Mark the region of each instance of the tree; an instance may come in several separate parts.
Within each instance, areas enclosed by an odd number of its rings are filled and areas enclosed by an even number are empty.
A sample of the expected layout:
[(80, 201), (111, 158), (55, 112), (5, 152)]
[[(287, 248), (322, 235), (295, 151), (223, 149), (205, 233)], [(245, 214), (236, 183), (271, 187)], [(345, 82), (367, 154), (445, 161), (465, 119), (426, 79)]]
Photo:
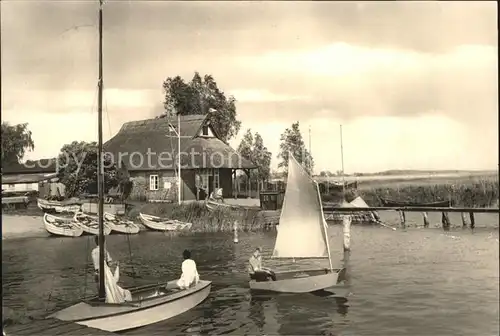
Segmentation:
[(270, 169), (272, 153), (268, 151), (267, 147), (264, 146), (263, 139), (259, 133), (255, 133), (252, 155), (254, 162), (257, 166), (257, 177), (259, 181), (265, 181), (269, 180), (270, 176)]
[[(58, 157), (59, 170), (58, 175), (60, 182), (66, 186), (66, 192), (69, 198), (83, 193), (89, 193), (93, 194), (97, 193), (97, 152), (98, 150), (96, 142), (87, 143), (75, 141), (69, 144), (63, 146)], [(111, 188), (121, 185), (128, 186), (128, 180), (119, 169), (111, 156), (105, 155), (103, 160), (104, 168), (104, 192), (108, 193)]]
[(241, 126), (241, 122), (236, 119), (236, 100), (231, 96), (227, 97), (218, 87), (214, 79), (211, 75), (206, 75), (202, 78), (196, 71), (191, 81), (187, 84), (180, 76), (172, 77), (168, 77), (163, 84), (165, 114), (177, 114), (186, 115), (199, 114), (206, 115), (213, 109), (217, 111), (209, 114), (209, 118), (214, 128), (222, 138), (222, 140), (227, 141), (237, 135)]
[(20, 163), (25, 154), (26, 151), (30, 151), (34, 149), (34, 142), (32, 138), (32, 132), (28, 130), (28, 123), (15, 125), (11, 125), (7, 122), (2, 122), (1, 129), (2, 161), (2, 165), (7, 165), (16, 163)]
[(289, 151), (294, 156), (298, 163), (302, 165), (307, 172), (311, 175), (314, 167), (314, 162), (311, 153), (305, 148), (305, 144), (302, 137), (299, 126), (299, 122), (298, 121), (292, 124), (291, 128), (287, 128), (281, 135), (280, 140), (280, 150), (277, 157), (281, 160), (278, 165), (278, 168), (284, 169), (283, 170), (286, 175), (288, 171), (288, 167)]
[(255, 164), (257, 167), (257, 169), (251, 173), (257, 180), (262, 182), (268, 180), (270, 177), (270, 166), (272, 154), (268, 151), (264, 144), (263, 139), (259, 133), (255, 133), (256, 136), (252, 135), (251, 129), (247, 129), (237, 149), (241, 156)]

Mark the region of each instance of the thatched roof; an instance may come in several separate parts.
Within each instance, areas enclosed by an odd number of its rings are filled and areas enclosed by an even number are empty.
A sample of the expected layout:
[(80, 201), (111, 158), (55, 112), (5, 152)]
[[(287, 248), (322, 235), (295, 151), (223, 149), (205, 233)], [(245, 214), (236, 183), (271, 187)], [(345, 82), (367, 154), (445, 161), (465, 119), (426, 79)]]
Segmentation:
[[(170, 119), (164, 117), (125, 123), (116, 135), (104, 144), (104, 151), (113, 155), (113, 161), (117, 163), (120, 159), (129, 171), (146, 170), (162, 170), (175, 169), (177, 165), (175, 158), (177, 154), (178, 140), (177, 134), (169, 129), (169, 122), (177, 128), (176, 118)], [(207, 121), (204, 115), (181, 116), (181, 123), (180, 127), (181, 133), (181, 167), (185, 169), (202, 168), (255, 168), (255, 165), (240, 156), (235, 150), (218, 138), (206, 138), (197, 136), (201, 128)], [(213, 134), (218, 135), (212, 128)]]
[(44, 181), (56, 179), (57, 177), (57, 173), (31, 173), (27, 174), (15, 174), (3, 175), (1, 179), (3, 184), (19, 184), (32, 183), (36, 183)]

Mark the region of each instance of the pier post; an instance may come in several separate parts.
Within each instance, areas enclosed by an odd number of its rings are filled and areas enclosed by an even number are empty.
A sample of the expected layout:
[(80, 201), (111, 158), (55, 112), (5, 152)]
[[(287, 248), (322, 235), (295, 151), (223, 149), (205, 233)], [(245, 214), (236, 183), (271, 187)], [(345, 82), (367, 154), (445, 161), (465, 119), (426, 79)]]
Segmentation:
[(428, 228), (429, 226), (429, 221), (427, 212), (424, 212), (422, 213), (423, 217), (424, 228)]
[(401, 227), (404, 229), (406, 229), (406, 220), (404, 211), (402, 211), (400, 210), (399, 212), (401, 224)]
[(239, 242), (238, 237), (238, 222), (239, 221), (235, 220), (233, 226), (234, 237), (233, 240), (234, 243), (238, 243)]
[(442, 212), (442, 217), (441, 219), (443, 230), (448, 231), (450, 230), (450, 222), (449, 217), (447, 212)]
[(348, 259), (348, 255), (350, 252), (350, 231), (352, 219), (353, 218), (349, 215), (344, 215), (342, 216), (343, 228), (343, 242), (344, 260), (347, 256)]
[(461, 214), (462, 222), (462, 227), (463, 229), (467, 228), (467, 223), (468, 225), (467, 220), (466, 213), (462, 212)]
[(470, 222), (470, 226), (471, 230), (474, 230), (475, 226), (475, 221), (474, 214), (473, 212), (469, 212)]

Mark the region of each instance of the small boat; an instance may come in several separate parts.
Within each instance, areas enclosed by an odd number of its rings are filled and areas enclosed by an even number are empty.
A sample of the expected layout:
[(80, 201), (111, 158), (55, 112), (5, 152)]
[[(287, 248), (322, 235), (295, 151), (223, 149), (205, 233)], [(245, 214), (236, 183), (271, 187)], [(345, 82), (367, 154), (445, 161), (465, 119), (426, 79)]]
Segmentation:
[(325, 220), (330, 221), (341, 222), (343, 217), (343, 216), (347, 215), (351, 216), (352, 224), (368, 224), (370, 225), (379, 223), (379, 218), (378, 214), (374, 211), (351, 212), (347, 211), (342, 211), (342, 208), (349, 208), (356, 207), (365, 208), (369, 207), (363, 199), (359, 196), (349, 203), (344, 200), (341, 204), (333, 205), (331, 206), (337, 207), (339, 210), (331, 212), (331, 211), (325, 213)]
[(402, 201), (394, 201), (389, 199), (385, 199), (380, 197), (379, 198), (382, 204), (382, 206), (387, 207), (451, 207), (451, 201), (441, 201), (426, 203), (417, 203)]
[[(76, 212), (73, 218), (77, 226), (83, 229), (83, 232), (88, 234), (95, 235), (99, 235), (99, 227), (97, 218), (94, 216), (88, 215), (82, 212)], [(108, 235), (111, 233), (111, 229), (105, 222), (104, 229), (104, 235)]]
[[(252, 206), (239, 205), (224, 203), (224, 198), (223, 200), (222, 195), (214, 195), (214, 193), (211, 193), (205, 200), (205, 205), (208, 211), (212, 212), (218, 209), (222, 209), (243, 210), (249, 210), (258, 208), (260, 207)], [(223, 189), (219, 189), (221, 194)]]
[(252, 290), (268, 291), (290, 293), (309, 293), (336, 287), (345, 272), (343, 268), (333, 269), (328, 239), (327, 226), (323, 213), (321, 200), (318, 185), (289, 152), (288, 176), (285, 195), (272, 258), (293, 259), (297, 258), (306, 259), (328, 259), (331, 267), (280, 272), (276, 272), (276, 281), (260, 281), (250, 280), (249, 285)]
[(124, 331), (163, 321), (187, 311), (204, 301), (210, 293), (212, 281), (200, 280), (197, 285), (185, 290), (172, 290), (177, 280), (164, 283), (148, 285), (129, 289), (133, 300), (123, 303), (104, 303), (96, 297), (78, 303), (48, 316), (47, 318), (55, 318), (64, 321), (70, 321), (93, 328), (114, 332)]
[(137, 225), (132, 221), (125, 220), (121, 220), (116, 216), (112, 214), (108, 213), (104, 213), (104, 220), (107, 226), (110, 227), (111, 231), (114, 232), (129, 234), (135, 234), (139, 233), (140, 229), (138, 225)]
[(29, 203), (29, 197), (27, 196), (8, 196), (6, 197), (2, 195), (2, 208), (26, 208)]
[(150, 215), (140, 213), (139, 216), (143, 225), (152, 230), (159, 231), (175, 231), (188, 230), (192, 227), (192, 223), (186, 223), (181, 221), (168, 219)]
[(83, 233), (83, 229), (74, 223), (72, 218), (64, 218), (58, 217), (45, 213), (43, 217), (43, 220), (45, 228), (50, 234), (59, 236), (74, 237), (80, 237)]
[(81, 200), (74, 198), (63, 201), (48, 200), (39, 198), (38, 197), (37, 202), (38, 209), (39, 207), (43, 212), (52, 211), (59, 213), (64, 212), (75, 212), (81, 210)]

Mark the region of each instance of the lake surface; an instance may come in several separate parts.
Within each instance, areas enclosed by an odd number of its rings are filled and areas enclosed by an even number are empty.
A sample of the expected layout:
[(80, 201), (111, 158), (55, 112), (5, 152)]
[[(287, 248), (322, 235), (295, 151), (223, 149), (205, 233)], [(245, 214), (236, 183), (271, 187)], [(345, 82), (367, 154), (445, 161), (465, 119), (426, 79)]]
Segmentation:
[[(185, 237), (174, 237), (154, 232), (145, 232), (131, 237), (111, 235), (107, 239), (108, 249), (114, 258), (120, 260), (121, 280), (125, 285), (136, 285), (176, 278), (180, 275), (181, 254), (184, 248), (191, 249), (202, 278), (213, 281), (211, 294), (207, 300), (193, 310), (164, 322), (128, 332), (128, 335), (160, 334), (165, 335), (227, 334), (280, 335), (402, 335), (468, 335), (475, 336), (499, 335), (499, 297), (498, 228), (480, 228), (473, 234), (468, 230), (455, 229), (446, 233), (438, 229), (413, 229), (393, 231), (385, 228), (352, 226), (352, 252), (349, 263), (348, 301), (329, 297), (319, 297), (308, 294), (294, 295), (282, 294), (250, 295), (245, 263), (255, 246), (263, 247), (265, 257), (270, 255), (274, 242), (275, 232), (257, 233), (240, 233), (240, 243), (233, 244), (231, 234), (207, 234)], [(85, 291), (90, 294), (96, 291), (89, 254), (94, 245), (92, 237), (73, 238), (34, 238), (3, 241), (3, 306), (10, 308), (9, 315), (41, 317), (81, 297)], [(341, 252), (342, 230), (340, 226), (331, 226), (329, 230), (334, 266), (341, 266)], [(266, 265), (278, 267), (278, 263), (274, 260)], [(137, 276), (134, 280), (130, 276), (135, 271)]]

